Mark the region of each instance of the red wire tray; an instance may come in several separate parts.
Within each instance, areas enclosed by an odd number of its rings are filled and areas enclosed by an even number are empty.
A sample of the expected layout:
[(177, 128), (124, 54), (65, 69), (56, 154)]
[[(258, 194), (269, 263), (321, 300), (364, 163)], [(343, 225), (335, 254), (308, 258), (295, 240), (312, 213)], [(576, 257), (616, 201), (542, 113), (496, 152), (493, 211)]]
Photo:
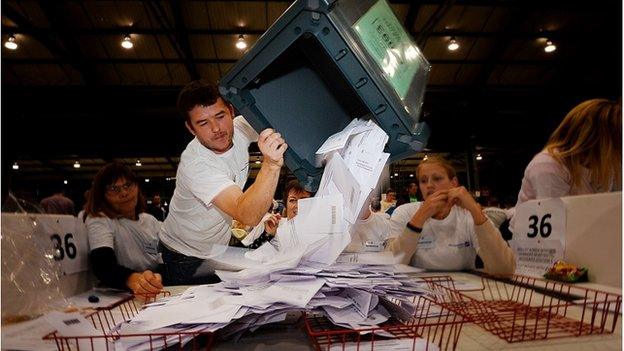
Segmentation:
[[(387, 348), (385, 342), (402, 341), (404, 346), (411, 344), (411, 350), (456, 350), (459, 338), (465, 318), (449, 309), (436, 303), (427, 297), (417, 296), (411, 300), (418, 308), (410, 318), (404, 320), (392, 319), (376, 328), (350, 329), (336, 326), (326, 317), (322, 315), (307, 313), (304, 320), (304, 327), (313, 345), (316, 350), (382, 350)], [(394, 340), (377, 335), (380, 330), (394, 335)], [(439, 279), (449, 281), (449, 277)], [(419, 338), (421, 342), (426, 341), (425, 345), (419, 343)]]
[[(128, 334), (121, 334), (117, 332), (109, 332), (117, 323), (128, 320), (135, 316), (139, 311), (138, 299), (146, 304), (170, 295), (167, 290), (155, 295), (149, 295), (131, 296), (105, 308), (100, 308), (85, 316), (101, 334), (86, 336), (68, 336), (60, 335), (55, 331), (42, 338), (48, 340), (54, 340), (59, 351), (83, 350), (102, 351), (100, 350), (115, 351), (115, 342), (121, 340), (127, 341), (140, 338), (148, 338), (149, 350), (211, 350), (214, 334), (210, 332), (192, 332), (160, 333)], [(193, 338), (188, 344), (183, 345), (182, 340), (188, 337)]]
[(546, 339), (608, 333), (614, 333), (621, 306), (621, 295), (560, 282), (525, 276), (515, 275), (506, 279), (487, 276), (481, 278), (481, 287), (477, 289), (457, 291), (453, 283), (435, 278), (422, 278), (430, 282), (430, 288), (436, 292), (432, 299), (437, 303), (465, 317), (468, 321), (479, 325), (485, 329), (510, 343)]

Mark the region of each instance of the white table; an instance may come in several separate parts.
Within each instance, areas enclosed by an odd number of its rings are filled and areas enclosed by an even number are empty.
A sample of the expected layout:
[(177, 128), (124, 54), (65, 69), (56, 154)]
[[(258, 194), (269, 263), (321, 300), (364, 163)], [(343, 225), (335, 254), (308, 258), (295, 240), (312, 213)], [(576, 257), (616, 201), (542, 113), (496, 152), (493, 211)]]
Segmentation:
[[(549, 339), (540, 341), (529, 341), (509, 343), (479, 326), (471, 323), (464, 324), (459, 340), (457, 350), (461, 351), (494, 350), (526, 350), (565, 351), (606, 350), (622, 350), (621, 315), (620, 314), (614, 333), (608, 334)], [(263, 328), (255, 333), (248, 333), (237, 342), (229, 341), (215, 343), (215, 350), (252, 350), (256, 351), (265, 350), (313, 350), (311, 343), (304, 331), (301, 323), (295, 325), (285, 326), (272, 326)], [(426, 276), (435, 275), (448, 275), (455, 281), (463, 283), (465, 288), (474, 285), (481, 286), (481, 277), (470, 273), (452, 272), (450, 273), (430, 273), (418, 274)], [(584, 287), (621, 294), (621, 289), (587, 283), (581, 283), (576, 286)]]
[[(532, 341), (513, 343), (509, 343), (477, 325), (469, 323), (464, 324), (459, 338), (457, 350), (465, 350), (469, 351), (484, 350), (544, 350), (573, 351), (580, 350), (622, 350), (621, 316), (619, 317), (614, 334), (609, 334), (551, 339), (540, 341)], [(256, 351), (269, 350), (313, 350), (311, 342), (304, 331), (302, 320), (296, 322), (265, 326), (253, 333), (247, 333), (237, 342), (231, 340), (214, 342), (213, 349), (218, 350), (252, 350)], [(448, 275), (465, 288), (473, 286), (481, 286), (481, 277), (468, 273), (423, 273), (415, 276), (428, 275)], [(581, 286), (620, 294), (622, 290), (588, 283), (577, 286)], [(179, 293), (185, 290), (187, 286), (176, 286), (165, 288), (173, 294)], [(55, 346), (48, 341), (49, 350), (53, 350)], [(19, 328), (18, 324), (10, 327)]]

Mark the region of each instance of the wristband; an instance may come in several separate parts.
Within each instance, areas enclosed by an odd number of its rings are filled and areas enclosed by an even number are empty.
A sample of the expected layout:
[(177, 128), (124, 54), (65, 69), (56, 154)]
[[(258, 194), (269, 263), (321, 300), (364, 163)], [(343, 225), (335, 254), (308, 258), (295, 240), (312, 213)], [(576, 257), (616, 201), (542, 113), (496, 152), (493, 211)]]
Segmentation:
[(420, 233), (419, 234), (422, 232), (422, 228), (420, 227), (415, 226), (408, 222), (406, 225), (407, 228), (416, 233)]

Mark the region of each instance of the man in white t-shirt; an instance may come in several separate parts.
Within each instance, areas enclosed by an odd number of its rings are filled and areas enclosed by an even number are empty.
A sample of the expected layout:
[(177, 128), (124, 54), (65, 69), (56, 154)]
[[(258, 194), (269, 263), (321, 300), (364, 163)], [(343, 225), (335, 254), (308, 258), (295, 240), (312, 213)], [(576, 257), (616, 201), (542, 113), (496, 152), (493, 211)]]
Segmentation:
[[(214, 279), (214, 268), (207, 259), (213, 254), (213, 245), (228, 245), (232, 219), (251, 226), (258, 224), (271, 205), (287, 145), (279, 133), (267, 128), (258, 135), (242, 116), (235, 117), (233, 107), (220, 96), (216, 87), (201, 81), (190, 82), (178, 96), (178, 108), (185, 117), (185, 125), (194, 138), (182, 153), (176, 176), (176, 188), (170, 203), (168, 215), (159, 234), (163, 259), (168, 280), (174, 284), (192, 284), (210, 282)], [(254, 183), (244, 193), (242, 190), (247, 180), (249, 165), (248, 147), (255, 140), (264, 158), (261, 167)]]

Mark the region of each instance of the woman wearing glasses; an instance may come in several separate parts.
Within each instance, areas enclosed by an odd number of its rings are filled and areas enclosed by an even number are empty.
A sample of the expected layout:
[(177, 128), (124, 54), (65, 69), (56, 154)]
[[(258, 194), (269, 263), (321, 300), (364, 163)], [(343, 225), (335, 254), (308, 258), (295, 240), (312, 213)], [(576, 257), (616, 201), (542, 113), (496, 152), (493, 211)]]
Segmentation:
[(158, 250), (158, 233), (161, 223), (151, 215), (143, 212), (145, 208), (145, 200), (138, 186), (136, 177), (129, 167), (116, 163), (105, 165), (95, 176), (85, 208), (87, 217), (86, 221), (90, 250), (90, 257), (94, 273), (99, 280), (106, 285), (114, 288), (131, 290), (136, 294), (149, 294), (158, 292), (163, 288), (161, 275), (154, 272), (161, 262)]

